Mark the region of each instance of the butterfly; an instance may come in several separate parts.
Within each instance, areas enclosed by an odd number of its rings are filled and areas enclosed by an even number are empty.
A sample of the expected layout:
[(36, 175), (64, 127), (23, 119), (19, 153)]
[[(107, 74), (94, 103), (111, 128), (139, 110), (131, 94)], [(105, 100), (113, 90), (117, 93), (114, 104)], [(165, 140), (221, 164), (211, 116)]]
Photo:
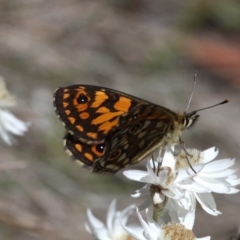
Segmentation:
[(123, 168), (141, 161), (148, 155), (159, 147), (167, 147), (179, 143), (180, 136), (184, 130), (192, 127), (199, 117), (196, 110), (189, 113), (177, 113), (166, 108), (147, 101), (122, 92), (107, 88), (88, 85), (72, 85), (65, 87), (59, 87), (54, 93), (54, 105), (56, 113), (66, 128), (66, 133), (64, 137), (64, 143), (65, 149), (80, 165), (91, 169), (91, 171), (103, 174), (106, 173), (114, 173)]

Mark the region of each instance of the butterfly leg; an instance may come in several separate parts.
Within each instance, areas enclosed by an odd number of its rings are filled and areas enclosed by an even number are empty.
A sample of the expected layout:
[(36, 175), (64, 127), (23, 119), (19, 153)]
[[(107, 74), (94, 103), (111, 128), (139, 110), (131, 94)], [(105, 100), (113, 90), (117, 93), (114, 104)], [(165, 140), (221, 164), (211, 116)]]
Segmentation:
[(188, 153), (185, 147), (185, 145), (184, 141), (181, 140), (180, 135), (179, 138), (179, 144), (183, 151), (184, 151), (186, 159), (188, 163), (188, 164), (194, 173), (196, 173), (196, 172), (191, 164), (189, 160), (189, 156), (192, 157), (192, 155)]

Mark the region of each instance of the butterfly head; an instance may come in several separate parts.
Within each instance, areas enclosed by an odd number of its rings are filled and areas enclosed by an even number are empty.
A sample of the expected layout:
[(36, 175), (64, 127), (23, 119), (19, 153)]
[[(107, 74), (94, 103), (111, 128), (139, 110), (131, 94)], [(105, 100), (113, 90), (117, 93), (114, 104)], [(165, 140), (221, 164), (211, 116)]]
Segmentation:
[(189, 113), (186, 113), (184, 117), (184, 122), (183, 124), (186, 129), (188, 129), (193, 126), (194, 126), (194, 125), (198, 119), (199, 117), (198, 113), (197, 111), (193, 111)]
[(217, 104), (207, 107), (196, 110), (189, 113), (184, 112), (184, 118), (183, 127), (184, 125), (185, 129), (187, 129), (193, 126), (196, 122), (199, 117), (198, 112), (206, 109), (212, 108), (216, 106), (224, 104), (230, 102), (227, 100), (225, 100)]

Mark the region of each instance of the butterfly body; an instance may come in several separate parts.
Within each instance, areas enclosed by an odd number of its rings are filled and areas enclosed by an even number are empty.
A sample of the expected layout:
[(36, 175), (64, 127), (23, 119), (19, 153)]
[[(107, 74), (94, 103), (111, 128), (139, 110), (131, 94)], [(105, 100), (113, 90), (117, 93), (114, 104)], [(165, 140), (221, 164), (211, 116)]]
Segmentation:
[(64, 124), (67, 132), (64, 138), (64, 144), (67, 151), (75, 159), (79, 160), (81, 164), (90, 168), (93, 172), (104, 173), (108, 172), (113, 173), (131, 164), (139, 162), (153, 151), (160, 146), (169, 146), (178, 143), (182, 132), (194, 124), (198, 117), (196, 112), (178, 114), (166, 108), (132, 96), (115, 90), (101, 87), (86, 85), (74, 85), (67, 87), (59, 88), (55, 91), (54, 98), (54, 104), (56, 112), (60, 119)]

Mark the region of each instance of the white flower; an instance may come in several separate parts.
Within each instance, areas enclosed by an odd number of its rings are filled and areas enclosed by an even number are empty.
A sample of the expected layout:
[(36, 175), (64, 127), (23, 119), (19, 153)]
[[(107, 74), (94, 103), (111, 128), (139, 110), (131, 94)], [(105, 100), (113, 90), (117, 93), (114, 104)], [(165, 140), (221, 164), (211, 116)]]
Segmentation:
[(133, 237), (137, 240), (183, 240), (181, 239), (188, 240), (201, 240), (209, 240), (210, 238), (211, 237), (197, 238), (196, 238), (191, 230), (193, 225), (194, 219), (194, 213), (189, 213), (187, 218), (184, 221), (166, 224), (161, 218), (158, 224), (152, 220), (148, 213), (148, 209), (146, 209), (147, 219), (147, 221), (144, 220), (141, 215), (137, 208), (137, 213), (139, 220), (142, 225), (143, 229), (140, 231), (123, 225), (124, 229)]
[(188, 178), (192, 181), (188, 182), (191, 184), (194, 182), (199, 185), (206, 190), (198, 188), (202, 192), (211, 192), (229, 194), (234, 194), (240, 191), (234, 187), (240, 183), (240, 179), (237, 179), (235, 173), (238, 169), (229, 169), (235, 164), (235, 159), (224, 159), (212, 161), (217, 155), (219, 151), (213, 147), (202, 152), (195, 150), (188, 150), (188, 152), (192, 157), (190, 158), (191, 162), (194, 160), (194, 162), (198, 162), (198, 164), (193, 166), (194, 169), (200, 167), (198, 166), (203, 166), (201, 170), (196, 173), (192, 178)]
[(234, 160), (230, 159), (227, 159), (212, 161), (218, 154), (218, 150), (215, 148), (211, 148), (202, 152), (195, 150), (191, 150), (187, 149), (188, 154), (188, 158), (192, 165), (192, 168), (186, 165), (179, 167), (186, 158), (186, 153), (182, 153), (177, 157), (175, 159), (171, 152), (165, 152), (161, 166), (157, 167), (160, 161), (159, 156), (158, 161), (150, 160), (147, 165), (147, 171), (131, 170), (122, 172), (129, 179), (145, 183), (147, 184), (143, 187), (135, 192), (137, 193), (131, 196), (136, 197), (147, 196), (146, 201), (139, 208), (143, 209), (153, 202), (154, 208), (158, 207), (158, 211), (163, 214), (172, 208), (179, 213), (179, 217), (183, 218), (187, 211), (195, 211), (195, 203), (196, 199), (200, 203), (204, 210), (213, 215), (217, 215), (221, 213), (216, 208), (216, 204), (212, 195), (211, 192), (230, 194), (239, 192), (234, 186), (240, 184), (240, 181), (235, 174), (236, 170), (228, 169), (234, 164)]
[[(201, 152), (197, 150), (186, 150), (191, 156), (189, 159), (193, 167), (197, 172), (192, 178), (187, 178), (181, 182), (181, 188), (192, 192), (204, 210), (210, 214), (215, 215), (221, 214), (216, 209), (216, 204), (212, 195), (211, 192), (226, 194), (232, 194), (237, 193), (240, 191), (234, 187), (240, 184), (240, 179), (235, 175), (236, 169), (229, 169), (235, 164), (235, 159), (230, 159), (212, 160), (217, 156), (219, 151), (214, 147), (213, 147)], [(188, 174), (189, 168), (186, 168), (179, 171), (185, 171), (186, 176)], [(198, 171), (199, 167), (202, 169)], [(177, 161), (180, 159), (178, 157)]]
[(11, 113), (3, 108), (9, 107), (15, 105), (15, 103), (14, 98), (10, 95), (5, 86), (5, 84), (2, 78), (0, 76), (0, 135), (5, 142), (9, 145), (12, 145), (14, 141), (14, 137), (10, 134), (21, 136), (28, 130), (29, 123), (26, 123), (22, 121), (17, 118)]
[(134, 204), (128, 207), (122, 211), (116, 211), (116, 200), (113, 200), (109, 207), (107, 215), (106, 224), (106, 225), (98, 219), (93, 215), (90, 209), (87, 210), (87, 215), (89, 224), (85, 222), (85, 226), (86, 230), (98, 240), (130, 240), (128, 233), (124, 230), (121, 224), (125, 225), (127, 222), (129, 216), (133, 211), (135, 208)]
[[(132, 195), (134, 197), (138, 197), (147, 196), (145, 202), (140, 206), (140, 210), (144, 209), (153, 203), (155, 209), (154, 213), (163, 215), (167, 211), (173, 209), (181, 215), (181, 217), (189, 211), (195, 211), (195, 198), (193, 198), (191, 194), (187, 193), (186, 190), (181, 188), (181, 185), (179, 185), (179, 181), (182, 181), (182, 178), (186, 178), (185, 172), (183, 172), (184, 175), (175, 170), (175, 165), (176, 161), (171, 152), (166, 152), (163, 158), (162, 165), (158, 168), (159, 162), (157, 161), (149, 160), (147, 164), (147, 171), (133, 170), (124, 171), (123, 174), (128, 178), (132, 180), (139, 181), (147, 184), (142, 188), (136, 191), (136, 194)], [(156, 221), (159, 217), (154, 218)], [(192, 176), (194, 173), (192, 170)]]

